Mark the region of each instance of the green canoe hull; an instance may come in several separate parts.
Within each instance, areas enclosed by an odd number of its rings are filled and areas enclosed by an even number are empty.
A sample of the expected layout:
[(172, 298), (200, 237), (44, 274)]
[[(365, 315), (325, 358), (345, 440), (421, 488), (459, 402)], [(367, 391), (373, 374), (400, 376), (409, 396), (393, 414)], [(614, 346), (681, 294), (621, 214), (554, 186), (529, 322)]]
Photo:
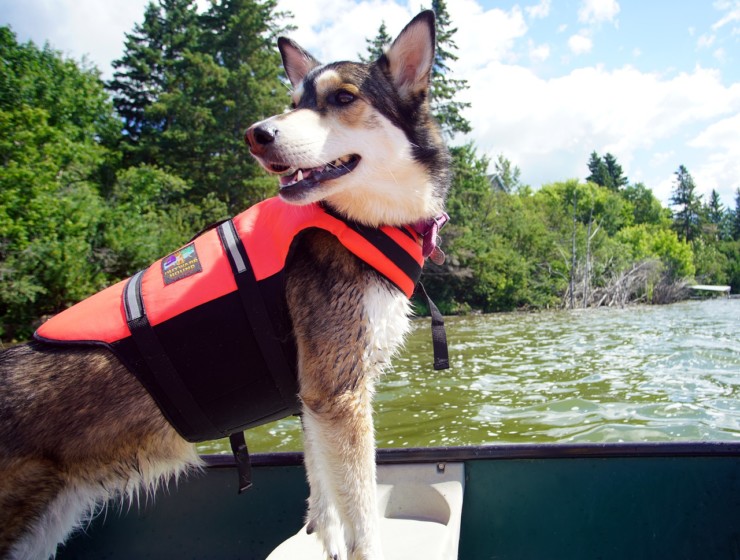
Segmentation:
[[(465, 480), (458, 557), (465, 560), (500, 559), (702, 559), (740, 558), (740, 445), (733, 443), (554, 445), (514, 445), (453, 448), (379, 450), (378, 464), (464, 463)], [(301, 529), (308, 490), (300, 453), (253, 455), (253, 488), (237, 496), (237, 474), (230, 457), (210, 456), (205, 474), (185, 480), (138, 507), (112, 506), (60, 550), (59, 559), (232, 558), (264, 560), (277, 545)]]

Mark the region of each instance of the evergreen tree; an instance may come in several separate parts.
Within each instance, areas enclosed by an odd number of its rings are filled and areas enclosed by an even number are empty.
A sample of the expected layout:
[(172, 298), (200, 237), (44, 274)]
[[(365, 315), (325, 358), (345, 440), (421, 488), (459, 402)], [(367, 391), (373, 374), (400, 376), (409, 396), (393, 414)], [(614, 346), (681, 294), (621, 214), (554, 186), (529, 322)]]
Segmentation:
[(363, 56), (361, 53), (358, 58), (363, 62), (368, 63), (378, 59), (385, 52), (385, 48), (392, 44), (393, 38), (388, 34), (385, 22), (383, 21), (380, 26), (376, 37), (372, 39), (366, 39), (366, 46), (367, 54)]
[(622, 168), (617, 162), (616, 157), (609, 153), (604, 156), (604, 162), (609, 178), (609, 184), (605, 185), (612, 190), (620, 190), (628, 184), (628, 179), (624, 176)]
[(445, 0), (432, 0), (432, 8), (436, 15), (436, 44), (435, 59), (432, 70), (430, 94), (432, 110), (443, 131), (450, 137), (457, 133), (466, 133), (472, 130), (470, 123), (461, 113), (471, 104), (454, 100), (457, 93), (469, 87), (466, 80), (454, 79), (449, 77), (450, 69), (447, 62), (458, 60), (454, 52), (457, 48), (453, 38), (458, 28), (452, 28), (452, 23), (448, 13)]
[(709, 200), (707, 203), (707, 217), (709, 222), (718, 226), (720, 225), (724, 217), (725, 213), (724, 205), (722, 203), (718, 192), (714, 188), (710, 194)]
[(707, 224), (707, 234), (711, 235), (714, 239), (727, 239), (731, 238), (730, 225), (730, 212), (726, 209), (722, 203), (718, 192), (714, 189), (710, 192), (710, 197), (705, 207), (703, 213), (705, 215)]
[(589, 161), (587, 165), (590, 173), (586, 180), (614, 191), (620, 190), (628, 184), (628, 180), (624, 175), (622, 167), (617, 162), (616, 157), (609, 152), (602, 158), (595, 151), (591, 153)]
[(115, 65), (117, 71), (110, 85), (116, 105), (125, 122), (129, 157), (126, 163), (155, 165), (165, 168), (188, 181), (192, 188), (186, 190), (188, 199), (194, 201), (213, 192), (228, 204), (232, 214), (274, 192), (275, 181), (266, 176), (248, 154), (243, 142), (243, 132), (252, 122), (282, 111), (288, 101), (280, 77), (280, 58), (274, 46), (277, 33), (281, 30), (274, 22), (285, 14), (276, 13), (276, 0), (225, 0), (212, 3), (206, 13), (200, 16), (196, 13), (194, 0), (159, 0), (147, 8), (144, 23), (137, 26), (127, 38), (125, 55)]
[[(197, 140), (202, 147), (203, 157), (198, 163), (202, 170), (191, 171), (200, 182), (194, 185), (195, 192), (204, 196), (210, 192), (218, 192), (228, 203), (234, 213), (276, 192), (276, 182), (274, 178), (267, 176), (248, 153), (243, 140), (246, 128), (253, 123), (283, 111), (289, 102), (286, 88), (281, 79), (283, 73), (280, 55), (275, 47), (277, 36), (291, 29), (278, 24), (286, 18), (287, 14), (277, 11), (277, 0), (223, 0), (213, 3), (203, 17), (202, 51), (204, 87), (209, 86), (209, 97), (200, 104), (210, 117)], [(213, 74), (206, 70), (213, 67)]]
[(732, 215), (732, 228), (731, 226), (732, 238), (735, 240), (740, 241), (740, 188), (737, 188), (735, 194), (735, 209)]
[(590, 159), (587, 165), (590, 173), (586, 180), (593, 183), (610, 188), (611, 180), (607, 166), (601, 157), (597, 153), (595, 150), (590, 154)]
[(696, 195), (696, 187), (693, 178), (684, 165), (680, 165), (675, 174), (676, 175), (673, 192), (670, 201), (672, 206), (678, 208), (673, 212), (674, 228), (680, 237), (685, 241), (692, 241), (697, 238), (701, 230), (701, 195)]
[(114, 104), (124, 123), (124, 129), (131, 153), (136, 153), (133, 162), (155, 163), (156, 153), (150, 147), (151, 137), (171, 128), (174, 115), (161, 110), (152, 110), (164, 94), (172, 92), (178, 87), (177, 74), (182, 78), (187, 69), (181, 65), (187, 53), (195, 50), (198, 38), (197, 18), (195, 0), (158, 0), (158, 2), (150, 1), (146, 8), (143, 23), (135, 25), (132, 33), (126, 35), (124, 57), (113, 62), (114, 77), (107, 87), (112, 91)]
[(521, 171), (519, 167), (512, 164), (503, 154), (499, 154), (494, 164), (495, 172), (495, 176), (505, 192), (510, 193), (516, 192), (522, 187), (521, 182)]

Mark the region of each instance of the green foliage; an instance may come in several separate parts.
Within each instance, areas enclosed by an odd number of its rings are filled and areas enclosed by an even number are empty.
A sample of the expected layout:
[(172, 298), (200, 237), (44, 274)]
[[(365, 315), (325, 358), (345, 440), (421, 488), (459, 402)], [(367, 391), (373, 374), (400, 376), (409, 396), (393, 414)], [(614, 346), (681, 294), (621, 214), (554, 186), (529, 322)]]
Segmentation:
[(671, 214), (669, 210), (664, 208), (649, 188), (642, 183), (626, 186), (622, 193), (623, 198), (631, 205), (632, 211), (632, 223), (637, 224), (641, 224), (654, 225), (662, 227), (669, 227), (671, 222)]
[(672, 279), (679, 279), (693, 277), (695, 273), (695, 267), (693, 261), (693, 254), (691, 246), (678, 238), (675, 232), (668, 229), (646, 224), (640, 224), (624, 228), (616, 234), (616, 240), (628, 249), (630, 261), (635, 262), (651, 259), (658, 259), (665, 265)]
[(715, 239), (708, 239), (700, 238), (692, 244), (693, 256), (694, 254), (695, 276), (698, 283), (705, 284), (726, 285), (729, 280), (729, 264), (726, 256), (720, 249)]
[(721, 242), (718, 246), (719, 251), (725, 256), (727, 265), (726, 272), (726, 284), (731, 285), (731, 291), (735, 294), (740, 293), (740, 239), (733, 241), (729, 241)]
[(41, 315), (58, 311), (70, 301), (80, 299), (104, 285), (105, 280), (100, 261), (100, 229), (104, 212), (104, 202), (98, 191), (104, 183), (117, 156), (102, 144), (112, 138), (117, 126), (110, 104), (95, 71), (84, 69), (47, 47), (40, 50), (34, 44), (19, 45), (9, 28), (0, 28), (0, 59), (4, 67), (0, 84), (0, 182), (0, 335), (8, 338), (27, 337), (35, 320)]
[(693, 178), (684, 165), (681, 165), (675, 173), (674, 189), (670, 201), (672, 206), (678, 208), (673, 212), (674, 228), (682, 239), (689, 241), (696, 239), (700, 235), (702, 224), (702, 214), (701, 195), (697, 195), (696, 188)]
[(124, 278), (147, 266), (152, 262), (182, 245), (197, 232), (209, 224), (228, 217), (228, 209), (224, 203), (211, 195), (196, 203), (185, 198), (190, 188), (187, 182), (160, 169), (144, 165), (121, 171), (112, 192), (104, 233), (105, 245), (108, 249), (106, 271), (114, 278)]
[(617, 191), (625, 187), (628, 183), (628, 179), (624, 176), (622, 168), (617, 162), (616, 157), (609, 153), (606, 154), (603, 159), (595, 151), (591, 153), (588, 165), (590, 173), (586, 180), (614, 191)]
[(740, 188), (737, 188), (735, 196), (735, 208), (730, 217), (730, 234), (733, 240), (740, 240)]
[(288, 101), (281, 80), (280, 57), (274, 47), (276, 35), (282, 29), (274, 23), (278, 15), (275, 0), (233, 0), (213, 3), (201, 17), (196, 12), (194, 0), (160, 0), (149, 5), (143, 23), (127, 36), (125, 54), (113, 65), (118, 69), (109, 87), (114, 94), (114, 103), (125, 124), (127, 165), (154, 165), (188, 180), (194, 196), (202, 197), (211, 192), (236, 212), (274, 192), (274, 183), (244, 151), (243, 132), (250, 123), (282, 111)]

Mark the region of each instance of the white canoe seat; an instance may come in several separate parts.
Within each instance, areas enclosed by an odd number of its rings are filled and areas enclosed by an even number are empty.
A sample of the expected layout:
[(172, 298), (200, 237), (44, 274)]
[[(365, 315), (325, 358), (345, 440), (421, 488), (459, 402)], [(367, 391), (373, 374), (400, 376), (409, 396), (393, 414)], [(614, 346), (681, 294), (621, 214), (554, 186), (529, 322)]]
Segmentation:
[[(453, 560), (457, 558), (464, 488), (464, 465), (459, 463), (407, 465), (380, 465), (377, 472), (378, 484), (378, 503), (381, 516), (380, 527), (382, 545), (386, 560)], [(267, 560), (326, 560), (322, 546), (316, 535), (307, 535), (305, 526), (294, 535), (282, 543), (268, 556)]]

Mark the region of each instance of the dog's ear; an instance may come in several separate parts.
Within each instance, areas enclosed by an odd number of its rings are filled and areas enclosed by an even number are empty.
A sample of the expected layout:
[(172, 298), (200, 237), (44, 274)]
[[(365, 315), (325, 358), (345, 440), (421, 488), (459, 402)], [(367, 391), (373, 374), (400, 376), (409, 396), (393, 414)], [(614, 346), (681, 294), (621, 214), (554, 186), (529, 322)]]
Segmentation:
[(404, 97), (424, 91), (428, 88), (432, 68), (435, 56), (435, 16), (433, 11), (427, 10), (418, 14), (401, 32), (384, 55), (387, 61), (391, 77), (398, 90)]
[(309, 71), (320, 64), (314, 57), (304, 50), (296, 43), (290, 39), (281, 36), (278, 40), (278, 46), (286, 73), (292, 85), (296, 87), (300, 84)]

